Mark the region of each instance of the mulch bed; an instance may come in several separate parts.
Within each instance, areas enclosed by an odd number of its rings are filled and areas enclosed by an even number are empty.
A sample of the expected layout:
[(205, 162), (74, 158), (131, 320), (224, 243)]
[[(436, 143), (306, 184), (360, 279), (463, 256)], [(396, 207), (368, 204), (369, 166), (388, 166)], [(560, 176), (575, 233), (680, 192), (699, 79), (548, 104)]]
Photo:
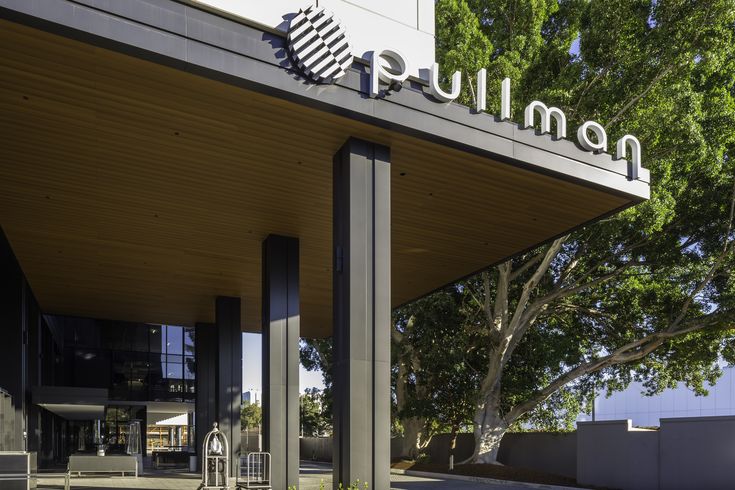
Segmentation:
[(447, 466), (428, 463), (417, 463), (409, 461), (398, 461), (391, 465), (393, 469), (409, 470), (436, 473), (441, 473), (515, 481), (542, 484), (578, 487), (575, 479), (534, 470), (523, 468), (502, 465), (480, 464), (457, 465), (451, 473)]

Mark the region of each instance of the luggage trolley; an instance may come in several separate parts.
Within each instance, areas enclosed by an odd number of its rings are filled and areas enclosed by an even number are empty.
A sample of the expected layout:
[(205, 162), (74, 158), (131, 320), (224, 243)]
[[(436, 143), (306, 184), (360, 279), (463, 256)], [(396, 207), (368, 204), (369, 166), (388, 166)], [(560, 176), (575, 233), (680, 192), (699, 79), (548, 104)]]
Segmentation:
[(213, 425), (213, 430), (205, 435), (202, 449), (202, 453), (204, 457), (202, 468), (202, 482), (198, 490), (229, 490), (229, 470), (230, 460), (229, 445), (226, 437), (218, 428), (216, 421)]
[[(241, 458), (240, 476), (241, 480), (238, 482), (238, 486), (247, 489), (272, 489), (271, 482), (271, 457), (270, 453), (264, 452), (250, 452), (245, 458)], [(242, 464), (243, 460), (245, 464)]]

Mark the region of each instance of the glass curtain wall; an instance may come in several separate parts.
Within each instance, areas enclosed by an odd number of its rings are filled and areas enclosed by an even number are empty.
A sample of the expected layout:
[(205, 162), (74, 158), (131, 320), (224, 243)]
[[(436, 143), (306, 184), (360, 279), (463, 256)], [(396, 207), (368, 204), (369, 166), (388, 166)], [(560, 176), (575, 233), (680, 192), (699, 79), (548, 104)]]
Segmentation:
[(110, 400), (123, 401), (195, 401), (195, 333), (193, 328), (167, 325), (153, 325), (81, 319), (65, 319), (64, 324), (65, 345), (64, 380), (62, 384), (80, 387), (109, 388)]

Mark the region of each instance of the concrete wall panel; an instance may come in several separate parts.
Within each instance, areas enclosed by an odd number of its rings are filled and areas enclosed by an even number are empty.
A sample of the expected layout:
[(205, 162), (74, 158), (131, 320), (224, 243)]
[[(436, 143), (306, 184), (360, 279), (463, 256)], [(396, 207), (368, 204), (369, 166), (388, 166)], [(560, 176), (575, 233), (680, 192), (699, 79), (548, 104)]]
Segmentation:
[(712, 490), (722, 490), (735, 488), (735, 416), (724, 416), (720, 417), (707, 417), (662, 419), (660, 433), (660, 489), (665, 490), (685, 490), (698, 488)]
[(507, 433), (501, 442), (498, 459), (501, 463), (511, 466), (527, 468), (572, 478), (576, 478), (577, 472), (577, 433), (556, 433), (533, 432), (529, 433)]
[[(538, 433), (511, 433), (506, 435), (501, 443), (498, 460), (503, 464), (537, 470), (572, 478), (576, 478), (576, 433), (560, 434)], [(300, 438), (301, 459), (332, 462), (332, 447), (331, 438)], [(432, 463), (444, 465), (448, 465), (449, 458), (450, 434), (439, 434), (434, 437), (425, 451)], [(455, 452), (455, 461), (460, 462), (471, 456), (474, 448), (474, 439), (471, 433), (458, 434)], [(391, 458), (401, 458), (401, 438), (392, 438), (391, 443)]]
[(591, 485), (628, 490), (649, 490), (658, 488), (658, 455), (659, 431), (632, 429), (630, 420), (621, 420), (617, 421), (593, 422), (578, 422), (577, 441), (577, 482), (581, 485)]

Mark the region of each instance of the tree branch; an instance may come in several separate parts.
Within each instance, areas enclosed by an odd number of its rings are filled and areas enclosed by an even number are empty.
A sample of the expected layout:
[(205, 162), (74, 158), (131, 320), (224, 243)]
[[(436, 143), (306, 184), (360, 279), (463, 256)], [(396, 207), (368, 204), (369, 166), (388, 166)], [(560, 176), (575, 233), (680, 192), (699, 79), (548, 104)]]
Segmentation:
[(577, 102), (575, 106), (571, 112), (576, 115), (578, 112), (579, 107), (584, 97), (589, 90), (600, 78), (606, 74), (609, 69), (610, 68), (606, 67), (597, 73), (596, 73), (592, 80), (587, 83), (579, 97)]
[(577, 286), (559, 289), (557, 289), (546, 295), (536, 300), (534, 303), (543, 304), (548, 304), (554, 301), (580, 292), (605, 282), (619, 275), (627, 269), (636, 265), (644, 265), (644, 263), (631, 261), (622, 265), (610, 272), (602, 275), (583, 284)]
[[(494, 306), (492, 316), (490, 319), (493, 323), (493, 327), (496, 332), (502, 332), (503, 326), (507, 323), (508, 313), (509, 281), (511, 266), (511, 261), (507, 261), (497, 266), (498, 278), (497, 282)], [(489, 299), (490, 293), (490, 283), (489, 274), (484, 277), (485, 296)]]
[(467, 77), (468, 82), (468, 86), (470, 87), (472, 99), (473, 104), (476, 105), (477, 103), (477, 97), (475, 93), (473, 84), (469, 74), (466, 70), (465, 72), (465, 76)]
[(520, 266), (515, 270), (512, 271), (509, 278), (509, 281), (512, 282), (525, 272), (532, 267), (541, 260), (543, 259), (547, 252), (543, 251), (535, 255)]
[(547, 250), (542, 261), (532, 276), (523, 286), (520, 297), (518, 301), (513, 315), (507, 328), (507, 333), (511, 335), (519, 328), (523, 313), (526, 309), (531, 295), (533, 291), (547, 272), (552, 262), (559, 252), (563, 243), (569, 238), (569, 234), (554, 241)]
[[(512, 408), (508, 414), (507, 419), (512, 422), (531, 410), (565, 385), (587, 374), (593, 373), (612, 365), (632, 362), (641, 359), (652, 352), (668, 340), (705, 329), (713, 324), (724, 321), (716, 315), (706, 317), (700, 322), (693, 322), (688, 326), (671, 332), (667, 331), (654, 333), (620, 347), (608, 355), (582, 364), (558, 377), (526, 401)], [(726, 320), (718, 329), (723, 330), (735, 330), (735, 323)]]
[(672, 63), (662, 70), (654, 77), (646, 88), (640, 93), (635, 96), (624, 105), (618, 112), (604, 127), (606, 131), (615, 123), (633, 106), (641, 99), (646, 96), (651, 89), (665, 76), (673, 70), (673, 69), (679, 65)]
[(707, 286), (713, 279), (725, 260), (732, 250), (732, 242), (730, 238), (733, 227), (733, 221), (735, 218), (735, 178), (731, 196), (729, 215), (725, 232), (723, 250), (717, 257), (709, 269), (706, 275), (687, 297), (681, 309), (679, 314), (670, 325), (669, 329), (675, 329), (685, 317), (695, 299)]

